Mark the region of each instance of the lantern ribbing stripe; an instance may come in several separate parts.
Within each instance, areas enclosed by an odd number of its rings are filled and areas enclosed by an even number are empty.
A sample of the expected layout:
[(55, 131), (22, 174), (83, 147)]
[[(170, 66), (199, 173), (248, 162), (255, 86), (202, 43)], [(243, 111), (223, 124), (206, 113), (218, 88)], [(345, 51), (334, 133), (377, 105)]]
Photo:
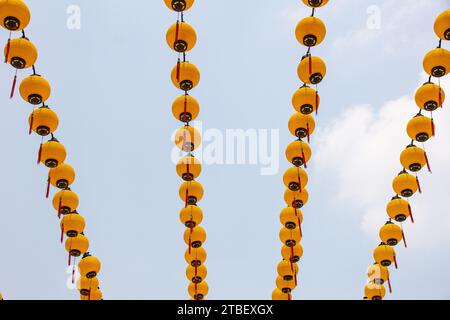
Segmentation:
[[(79, 203), (78, 195), (69, 189), (75, 178), (75, 170), (65, 162), (67, 155), (66, 148), (55, 138), (54, 134), (58, 127), (59, 121), (57, 114), (46, 103), (51, 94), (51, 88), (49, 82), (36, 72), (35, 64), (38, 57), (37, 47), (26, 37), (25, 30), (31, 18), (28, 6), (21, 0), (0, 0), (0, 7), (2, 26), (9, 31), (9, 37), (4, 50), (5, 62), (16, 68), (10, 95), (10, 99), (14, 97), (19, 70), (31, 68), (33, 73), (21, 81), (19, 89), (21, 97), (28, 103), (33, 106), (33, 110), (28, 120), (30, 136), (33, 131), (41, 137), (41, 141), (37, 157), (37, 163), (45, 165), (49, 170), (47, 181), (46, 195), (48, 199), (51, 185), (61, 190), (53, 196), (53, 206), (57, 212), (57, 216), (61, 219), (60, 223), (61, 233), (61, 243), (67, 235), (65, 247), (69, 255), (68, 262), (69, 266), (73, 265), (72, 278), (72, 283), (75, 284), (75, 269), (77, 257), (83, 256), (77, 265), (81, 276), (76, 285), (80, 293), (80, 300), (102, 300), (102, 294), (97, 276), (101, 266), (98, 259), (87, 252), (89, 247), (89, 239), (84, 235), (85, 219), (76, 211)], [(12, 38), (13, 32), (21, 32), (21, 38)], [(44, 143), (43, 139), (48, 136), (52, 137)]]
[[(419, 178), (418, 173), (426, 167), (431, 174), (431, 168), (428, 155), (425, 148), (425, 143), (435, 136), (436, 130), (433, 113), (442, 107), (445, 100), (445, 94), (440, 84), (440, 79), (450, 72), (450, 52), (442, 47), (442, 41), (450, 40), (450, 10), (446, 10), (436, 19), (434, 27), (436, 34), (439, 38), (439, 43), (436, 49), (431, 50), (425, 57), (423, 63), (424, 69), (429, 76), (429, 80), (416, 91), (415, 100), (420, 111), (408, 122), (406, 131), (411, 141), (400, 155), (401, 171), (393, 181), (393, 187), (395, 195), (388, 204), (386, 208), (389, 220), (381, 228), (379, 234), (381, 241), (380, 245), (373, 252), (375, 263), (369, 267), (367, 274), (369, 278), (364, 290), (364, 299), (371, 300), (381, 300), (385, 298), (387, 290), (385, 286), (387, 283), (390, 294), (392, 290), (389, 267), (393, 265), (398, 269), (397, 254), (393, 247), (402, 242), (406, 248), (407, 246), (403, 223), (409, 218), (414, 224), (413, 211), (408, 199), (418, 192), (423, 193)], [(421, 147), (416, 146), (414, 142), (421, 143)], [(437, 79), (437, 84), (432, 82), (433, 78)], [(429, 112), (429, 117), (423, 114)]]
[(192, 300), (204, 300), (208, 293), (209, 289), (206, 279), (207, 271), (205, 264), (206, 252), (203, 246), (206, 240), (206, 231), (201, 225), (203, 218), (203, 213), (198, 204), (204, 193), (202, 185), (196, 180), (200, 174), (202, 169), (200, 161), (196, 158), (193, 153), (201, 143), (200, 133), (194, 127), (190, 126), (190, 122), (196, 119), (200, 111), (199, 102), (188, 93), (200, 82), (200, 73), (196, 66), (188, 61), (186, 53), (193, 49), (197, 40), (196, 30), (184, 21), (184, 12), (192, 7), (194, 0), (164, 0), (167, 7), (177, 13), (178, 17), (176, 23), (169, 28), (166, 34), (167, 45), (178, 54), (177, 62), (171, 73), (171, 80), (175, 87), (183, 91), (183, 95), (174, 100), (172, 107), (172, 112), (174, 117), (185, 125), (175, 133), (175, 144), (185, 155), (176, 165), (177, 174), (184, 181), (179, 190), (179, 195), (185, 205), (180, 212), (180, 220), (186, 228), (184, 235), (184, 241), (188, 247), (184, 257), (188, 265), (186, 271), (186, 275), (189, 281), (188, 292)]
[(277, 266), (276, 288), (272, 293), (272, 300), (292, 300), (292, 293), (298, 284), (298, 275), (299, 269), (298, 264), (303, 254), (303, 249), (300, 243), (303, 237), (302, 229), (303, 215), (301, 209), (307, 204), (309, 196), (306, 187), (308, 182), (307, 165), (311, 157), (310, 137), (315, 129), (315, 120), (312, 114), (318, 114), (320, 99), (318, 91), (318, 84), (321, 83), (326, 74), (326, 64), (320, 57), (312, 55), (311, 49), (324, 41), (326, 34), (326, 27), (322, 20), (315, 16), (316, 9), (327, 4), (329, 0), (321, 0), (315, 1), (303, 0), (303, 3), (312, 9), (311, 16), (303, 19), (298, 23), (295, 33), (298, 41), (308, 48), (306, 53), (302, 58), (298, 66), (297, 73), (303, 84), (294, 94), (292, 100), (293, 107), (296, 111), (289, 120), (288, 126), (291, 133), (297, 140), (289, 144), (286, 150), (286, 158), (293, 166), (285, 171), (283, 181), (286, 187), (284, 198), (287, 205), (280, 213), (280, 221), (282, 225), (279, 236), (283, 246), (281, 252), (283, 260)]

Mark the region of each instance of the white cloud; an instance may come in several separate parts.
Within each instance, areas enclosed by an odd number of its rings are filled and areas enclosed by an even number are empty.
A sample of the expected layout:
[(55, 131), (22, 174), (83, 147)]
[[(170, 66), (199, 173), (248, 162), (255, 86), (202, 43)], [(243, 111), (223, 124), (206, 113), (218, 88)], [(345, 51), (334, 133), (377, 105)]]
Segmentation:
[[(337, 191), (335, 200), (341, 207), (350, 206), (347, 211), (354, 213), (360, 221), (361, 227), (371, 239), (377, 237), (379, 227), (387, 220), (385, 207), (393, 193), (391, 184), (393, 179), (401, 169), (399, 154), (410, 141), (406, 133), (406, 125), (409, 119), (416, 114), (418, 109), (412, 97), (403, 97), (384, 103), (379, 109), (369, 105), (361, 105), (348, 108), (332, 123), (320, 129), (317, 138), (316, 168), (322, 175), (326, 174)], [(445, 107), (434, 114), (438, 136), (426, 145), (433, 171), (432, 176), (424, 169), (420, 175), (422, 186), (424, 193), (413, 198), (412, 203), (416, 223), (412, 226), (405, 225), (409, 242), (415, 246), (437, 243), (443, 239), (450, 240), (450, 216), (447, 209), (448, 196), (447, 191), (450, 174), (450, 116)], [(450, 93), (450, 80), (448, 77), (442, 84), (445, 91)], [(426, 82), (423, 74), (421, 83)], [(338, 159), (338, 161), (329, 161), (329, 159)]]
[[(333, 43), (333, 50), (344, 51), (355, 48), (364, 47), (370, 45), (378, 46), (384, 54), (391, 55), (398, 51), (402, 44), (407, 44), (410, 46), (414, 40), (421, 37), (410, 38), (411, 30), (416, 28), (420, 25), (417, 21), (423, 21), (424, 13), (434, 9), (439, 6), (439, 3), (432, 3), (426, 0), (417, 1), (403, 0), (394, 1), (388, 0), (384, 0), (380, 5), (370, 6), (380, 8), (374, 13), (373, 11), (364, 12), (367, 16), (367, 20), (371, 19), (375, 13), (377, 16), (376, 19), (380, 16), (380, 28), (370, 29), (365, 23), (361, 24), (360, 28), (351, 30), (335, 39)], [(423, 32), (423, 28), (418, 29)], [(350, 2), (346, 5), (352, 5)], [(355, 7), (356, 1), (353, 5)]]

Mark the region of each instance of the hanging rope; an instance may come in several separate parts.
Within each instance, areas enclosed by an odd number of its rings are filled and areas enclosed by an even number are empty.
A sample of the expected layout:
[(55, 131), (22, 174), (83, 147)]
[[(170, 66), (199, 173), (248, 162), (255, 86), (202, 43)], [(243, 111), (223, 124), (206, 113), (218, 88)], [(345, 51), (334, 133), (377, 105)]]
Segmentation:
[[(428, 81), (416, 91), (415, 99), (420, 111), (408, 122), (407, 129), (408, 136), (412, 141), (400, 155), (400, 160), (402, 168), (399, 174), (393, 181), (393, 189), (396, 194), (388, 204), (387, 209), (389, 220), (380, 230), (381, 243), (374, 251), (375, 264), (370, 267), (368, 272), (369, 280), (365, 287), (365, 299), (374, 300), (381, 300), (385, 298), (386, 292), (384, 284), (388, 283), (390, 293), (392, 290), (389, 277), (389, 272), (387, 268), (393, 265), (398, 269), (397, 256), (393, 247), (402, 241), (406, 249), (407, 247), (405, 232), (402, 223), (409, 218), (414, 223), (412, 207), (408, 199), (415, 195), (424, 191), (419, 180), (419, 174), (426, 166), (427, 170), (431, 175), (431, 168), (428, 154), (425, 149), (425, 143), (430, 139), (435, 137), (436, 129), (433, 113), (443, 107), (445, 94), (440, 84), (440, 79), (450, 71), (450, 52), (442, 47), (442, 40), (450, 40), (445, 37), (450, 27), (449, 20), (443, 17), (450, 14), (448, 9), (436, 19), (435, 26), (435, 31), (440, 39), (437, 48), (432, 50), (425, 56), (423, 66), (429, 77)], [(435, 55), (444, 56), (447, 61), (448, 68), (443, 67), (441, 62)], [(415, 146), (416, 142), (421, 143), (422, 147)], [(433, 78), (437, 78), (437, 84), (433, 82)], [(423, 114), (429, 111), (429, 116)], [(400, 226), (394, 223), (399, 222)]]
[[(22, 98), (34, 108), (28, 120), (30, 134), (34, 132), (40, 136), (40, 141), (38, 155), (38, 164), (42, 163), (49, 169), (46, 192), (46, 198), (50, 195), (51, 185), (61, 190), (53, 200), (53, 205), (58, 213), (58, 218), (63, 216), (60, 223), (61, 237), (60, 241), (63, 242), (65, 234), (67, 236), (65, 247), (69, 254), (68, 259), (69, 266), (76, 261), (77, 257), (85, 255), (89, 247), (89, 241), (84, 234), (85, 224), (84, 218), (76, 212), (78, 204), (78, 197), (69, 188), (75, 179), (75, 172), (72, 167), (65, 162), (67, 154), (64, 146), (52, 134), (57, 130), (59, 121), (56, 113), (44, 103), (49, 99), (51, 89), (48, 81), (36, 73), (35, 63), (37, 59), (37, 50), (35, 46), (26, 36), (25, 29), (30, 19), (30, 14), (27, 6), (22, 0), (11, 3), (5, 10), (12, 10), (5, 16), (9, 17), (2, 24), (7, 29), (11, 28), (5, 52), (5, 61), (15, 68), (15, 74), (9, 98), (13, 99), (18, 79), (18, 70), (32, 68), (32, 74), (22, 80), (19, 88)], [(91, 278), (95, 277), (99, 271), (99, 262), (94, 261), (87, 270), (92, 268), (96, 270), (90, 271)], [(95, 296), (97, 300), (102, 299), (102, 294), (97, 285), (95, 289)], [(75, 262), (72, 271), (72, 282), (75, 282)], [(21, 36), (17, 38), (12, 37), (14, 32), (21, 32)], [(50, 135), (51, 139), (44, 143), (43, 138)], [(81, 299), (85, 301), (83, 291), (79, 287), (81, 294)], [(81, 280), (88, 274), (82, 274)], [(35, 107), (42, 104), (40, 108)]]
[[(286, 152), (288, 160), (294, 165), (285, 172), (283, 179), (286, 186), (285, 199), (288, 207), (282, 210), (280, 214), (280, 220), (283, 226), (280, 232), (280, 239), (283, 244), (282, 253), (283, 259), (278, 266), (278, 275), (276, 283), (277, 288), (272, 292), (272, 300), (293, 300), (292, 294), (298, 284), (298, 263), (302, 254), (302, 248), (300, 242), (303, 236), (301, 223), (303, 218), (300, 208), (306, 205), (308, 198), (306, 187), (308, 180), (308, 174), (304, 169), (308, 168), (307, 163), (311, 156), (311, 150), (309, 146), (310, 139), (315, 127), (314, 113), (317, 117), (320, 100), (319, 92), (312, 87), (321, 83), (326, 73), (326, 66), (322, 59), (312, 54), (312, 48), (322, 43), (326, 35), (326, 28), (324, 22), (315, 16), (316, 8), (324, 6), (328, 1), (324, 0), (314, 2), (305, 0), (304, 3), (312, 9), (312, 14), (299, 22), (296, 28), (296, 36), (298, 41), (307, 48), (306, 54), (304, 54), (298, 67), (298, 75), (303, 84), (293, 95), (293, 105), (296, 111), (289, 121), (290, 132), (298, 139), (289, 145)], [(307, 143), (301, 140), (306, 138)]]

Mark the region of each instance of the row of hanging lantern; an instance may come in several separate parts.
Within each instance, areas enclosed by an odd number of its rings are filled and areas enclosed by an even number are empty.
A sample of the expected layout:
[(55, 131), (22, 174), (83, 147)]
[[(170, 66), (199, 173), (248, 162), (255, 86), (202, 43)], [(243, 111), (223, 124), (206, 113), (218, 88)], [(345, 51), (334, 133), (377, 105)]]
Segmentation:
[(320, 101), (318, 90), (318, 85), (326, 75), (326, 64), (320, 57), (312, 55), (311, 48), (322, 43), (326, 35), (326, 27), (322, 20), (314, 16), (316, 9), (327, 4), (329, 0), (303, 0), (304, 4), (313, 9), (311, 16), (303, 19), (298, 23), (295, 33), (298, 41), (308, 48), (306, 53), (302, 58), (297, 68), (298, 77), (304, 83), (293, 95), (292, 102), (295, 112), (290, 119), (288, 126), (291, 134), (298, 139), (289, 144), (286, 150), (286, 158), (293, 166), (284, 173), (283, 180), (286, 187), (284, 198), (287, 205), (280, 213), (280, 219), (282, 226), (279, 236), (283, 246), (281, 251), (282, 259), (277, 268), (278, 276), (276, 280), (276, 288), (272, 294), (272, 300), (292, 300), (292, 291), (297, 287), (297, 278), (299, 270), (298, 263), (303, 254), (303, 249), (300, 243), (302, 239), (302, 231), (301, 227), (303, 216), (301, 209), (307, 202), (309, 197), (306, 187), (308, 182), (307, 165), (311, 157), (312, 152), (309, 145), (310, 137), (315, 129), (315, 121), (312, 113), (318, 113)]
[(184, 240), (188, 248), (185, 254), (187, 264), (186, 275), (189, 281), (188, 291), (192, 300), (203, 300), (207, 296), (209, 289), (206, 279), (207, 273), (205, 262), (207, 254), (203, 246), (206, 239), (206, 231), (201, 225), (203, 218), (203, 212), (197, 203), (202, 199), (204, 191), (202, 185), (196, 181), (202, 170), (201, 162), (192, 154), (201, 144), (201, 134), (189, 123), (198, 117), (200, 109), (198, 101), (188, 93), (199, 84), (200, 73), (195, 65), (186, 60), (186, 53), (194, 48), (197, 38), (195, 29), (184, 21), (184, 12), (192, 7), (194, 0), (164, 0), (165, 4), (178, 15), (177, 22), (168, 29), (166, 39), (170, 48), (178, 53), (178, 61), (171, 74), (171, 78), (175, 87), (183, 91), (183, 95), (175, 99), (172, 105), (173, 116), (184, 124), (175, 134), (175, 143), (179, 149), (187, 154), (176, 164), (176, 170), (183, 182), (179, 190), (179, 196), (185, 204), (180, 213), (180, 220), (186, 228), (184, 235)]
[[(61, 236), (61, 243), (66, 235), (65, 247), (69, 256), (69, 266), (73, 265), (72, 282), (75, 283), (75, 273), (76, 259), (81, 257), (78, 266), (80, 277), (77, 282), (77, 288), (81, 295), (81, 300), (102, 300), (102, 295), (97, 277), (101, 266), (99, 259), (88, 253), (89, 241), (84, 233), (85, 225), (85, 219), (77, 211), (79, 200), (78, 196), (70, 188), (75, 179), (75, 171), (71, 165), (65, 162), (67, 156), (66, 147), (55, 138), (54, 134), (58, 127), (59, 121), (57, 114), (46, 103), (51, 94), (51, 87), (48, 81), (36, 72), (35, 64), (38, 57), (37, 47), (26, 37), (25, 30), (30, 21), (30, 11), (27, 5), (21, 0), (0, 0), (0, 24), (10, 32), (9, 38), (4, 50), (5, 62), (15, 68), (15, 74), (11, 91), (10, 98), (14, 97), (15, 90), (18, 77), (18, 71), (31, 68), (33, 73), (22, 80), (19, 87), (21, 97), (28, 103), (34, 107), (28, 119), (29, 129), (29, 134), (36, 133), (41, 139), (38, 155), (37, 163), (45, 165), (49, 169), (47, 182), (46, 197), (49, 197), (51, 185), (60, 190), (53, 197), (53, 206), (60, 220)], [(21, 32), (21, 37), (13, 38), (13, 32)], [(48, 141), (44, 142), (44, 137), (49, 137)]]
[[(391, 293), (392, 291), (388, 267), (394, 264), (397, 269), (396, 253), (394, 247), (401, 242), (407, 247), (403, 225), (408, 218), (414, 223), (412, 209), (408, 199), (418, 192), (423, 192), (417, 174), (426, 167), (431, 174), (431, 169), (429, 160), (424, 144), (436, 134), (436, 128), (432, 113), (443, 107), (445, 99), (445, 94), (440, 84), (440, 79), (450, 72), (450, 51), (442, 47), (442, 42), (450, 40), (450, 10), (446, 10), (437, 17), (434, 28), (436, 34), (439, 38), (439, 46), (426, 54), (423, 63), (424, 69), (429, 76), (429, 80), (416, 91), (415, 100), (420, 111), (407, 123), (407, 134), (412, 141), (401, 154), (400, 159), (402, 170), (394, 180), (392, 186), (396, 194), (387, 205), (388, 222), (378, 231), (382, 243), (374, 251), (373, 255), (375, 262), (368, 270), (369, 280), (365, 287), (365, 299), (372, 300), (380, 300), (385, 298), (387, 291), (385, 285), (387, 284)], [(437, 78), (437, 83), (432, 82), (433, 78)], [(428, 112), (429, 116), (423, 114)]]

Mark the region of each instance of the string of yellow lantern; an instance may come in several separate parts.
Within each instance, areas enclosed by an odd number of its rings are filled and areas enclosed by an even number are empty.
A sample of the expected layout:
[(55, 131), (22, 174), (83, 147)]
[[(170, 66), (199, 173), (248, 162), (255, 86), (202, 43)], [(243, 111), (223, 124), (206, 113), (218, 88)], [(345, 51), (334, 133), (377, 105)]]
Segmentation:
[[(425, 147), (425, 143), (435, 136), (436, 130), (433, 113), (442, 108), (445, 100), (445, 94), (440, 85), (440, 79), (450, 72), (450, 51), (442, 47), (442, 42), (450, 40), (450, 10), (446, 10), (438, 16), (435, 22), (434, 29), (439, 39), (438, 47), (427, 53), (423, 61), (423, 68), (429, 76), (429, 80), (416, 91), (415, 98), (419, 111), (407, 124), (407, 135), (412, 141), (400, 155), (401, 171), (393, 181), (393, 189), (396, 194), (387, 205), (387, 212), (389, 220), (381, 228), (379, 234), (382, 243), (374, 251), (373, 255), (375, 263), (369, 267), (368, 272), (369, 280), (365, 287), (365, 299), (372, 300), (381, 300), (385, 298), (387, 291), (385, 285), (388, 284), (389, 291), (392, 292), (389, 267), (393, 265), (397, 268), (397, 256), (394, 247), (402, 241), (407, 248), (403, 224), (408, 218), (414, 222), (412, 209), (408, 199), (418, 192), (422, 192), (418, 174), (425, 166), (431, 174), (429, 159)], [(421, 143), (421, 148), (414, 143)], [(433, 78), (437, 79), (437, 83), (433, 82)]]
[[(76, 258), (82, 257), (78, 264), (78, 268), (80, 272), (80, 278), (76, 285), (80, 293), (81, 300), (102, 300), (102, 294), (97, 276), (101, 266), (99, 259), (91, 255), (87, 252), (89, 248), (89, 241), (84, 232), (86, 223), (84, 218), (77, 211), (79, 200), (77, 194), (70, 189), (76, 177), (75, 171), (71, 165), (65, 162), (67, 155), (65, 146), (57, 140), (54, 134), (60, 124), (57, 114), (46, 103), (51, 95), (51, 87), (48, 81), (36, 72), (35, 64), (38, 58), (38, 52), (36, 47), (26, 36), (25, 29), (29, 24), (31, 16), (28, 6), (21, 0), (0, 0), (0, 21), (3, 27), (9, 31), (9, 38), (4, 50), (5, 62), (15, 68), (15, 73), (10, 98), (14, 97), (19, 71), (32, 68), (32, 74), (24, 78), (20, 83), (19, 90), (21, 97), (34, 108), (28, 118), (29, 134), (36, 133), (41, 139), (37, 160), (38, 164), (42, 164), (49, 169), (47, 183), (46, 197), (49, 197), (51, 185), (61, 190), (54, 195), (52, 203), (60, 219), (61, 237), (61, 243), (66, 235), (65, 248), (69, 255), (69, 266), (73, 265), (72, 282), (75, 283), (75, 274)], [(17, 32), (22, 34), (18, 37), (12, 37)], [(51, 137), (48, 141), (44, 142), (44, 137)]]
[(165, 4), (178, 15), (177, 22), (168, 29), (166, 36), (167, 42), (170, 48), (178, 53), (177, 65), (172, 69), (171, 78), (175, 87), (183, 91), (183, 95), (175, 99), (172, 105), (173, 116), (185, 125), (175, 133), (175, 143), (179, 149), (187, 154), (177, 163), (176, 170), (183, 182), (179, 190), (179, 196), (185, 204), (180, 213), (180, 220), (186, 228), (184, 235), (184, 240), (188, 248), (185, 254), (187, 264), (186, 275), (189, 281), (188, 291), (192, 300), (204, 300), (209, 290), (206, 280), (207, 272), (205, 262), (207, 254), (203, 246), (206, 240), (206, 231), (201, 225), (203, 218), (203, 212), (197, 203), (202, 199), (204, 191), (202, 185), (196, 180), (200, 175), (202, 168), (200, 161), (194, 156), (193, 151), (197, 149), (201, 143), (200, 133), (189, 124), (198, 117), (200, 109), (198, 101), (188, 93), (197, 86), (200, 80), (200, 72), (194, 64), (186, 60), (186, 53), (194, 48), (197, 40), (196, 30), (184, 21), (184, 12), (192, 7), (194, 0), (164, 0)]
[(298, 41), (308, 48), (306, 54), (302, 57), (297, 70), (298, 75), (303, 84), (293, 95), (292, 104), (296, 111), (289, 120), (288, 126), (291, 134), (298, 139), (288, 145), (286, 152), (287, 159), (293, 166), (285, 171), (283, 181), (286, 187), (284, 198), (287, 205), (280, 213), (280, 219), (282, 226), (279, 236), (283, 246), (281, 252), (283, 260), (278, 264), (277, 271), (276, 288), (272, 294), (272, 300), (291, 300), (293, 291), (297, 286), (299, 269), (298, 264), (303, 254), (303, 249), (300, 243), (303, 237), (301, 228), (303, 217), (301, 209), (307, 204), (309, 196), (306, 188), (308, 181), (307, 164), (311, 158), (312, 151), (309, 145), (310, 137), (315, 129), (315, 120), (312, 114), (318, 112), (320, 101), (318, 86), (326, 75), (326, 64), (320, 57), (312, 55), (311, 48), (322, 43), (326, 35), (326, 27), (322, 20), (315, 16), (316, 9), (327, 4), (329, 0), (303, 0), (303, 3), (312, 9), (311, 16), (303, 19), (298, 23), (295, 32)]

